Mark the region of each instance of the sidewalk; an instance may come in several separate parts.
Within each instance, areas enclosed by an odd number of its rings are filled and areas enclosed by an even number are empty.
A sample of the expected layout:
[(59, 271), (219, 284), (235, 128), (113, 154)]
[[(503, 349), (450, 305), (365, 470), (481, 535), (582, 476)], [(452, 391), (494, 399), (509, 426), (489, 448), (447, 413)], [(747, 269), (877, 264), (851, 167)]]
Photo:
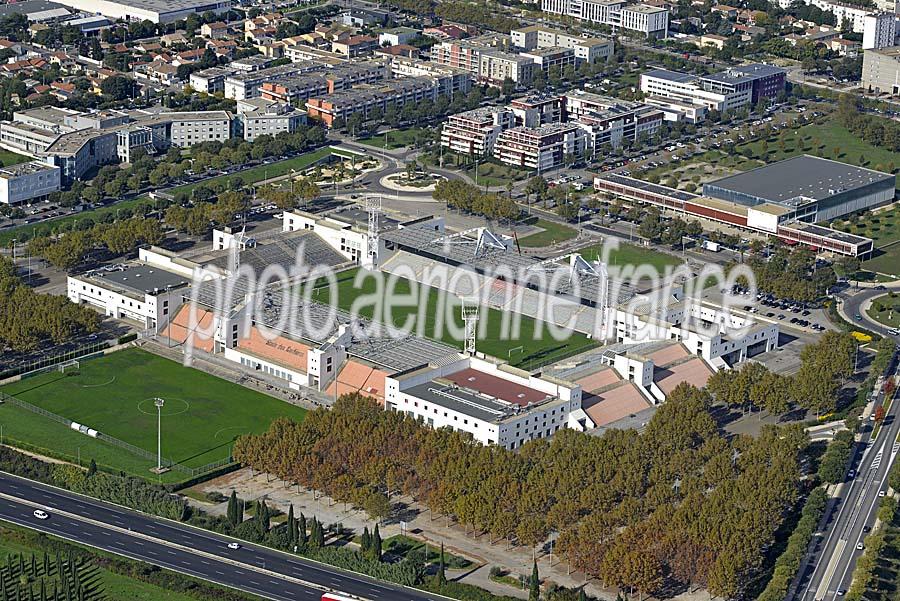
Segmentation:
[[(532, 567), (532, 548), (518, 546), (507, 550), (505, 541), (490, 542), (488, 535), (474, 536), (462, 526), (441, 515), (435, 515), (409, 498), (393, 497), (394, 510), (393, 516), (379, 525), (384, 539), (400, 534), (400, 521), (406, 521), (406, 536), (437, 546), (443, 544), (447, 551), (464, 556), (480, 564), (480, 568), (448, 573), (450, 578), (481, 587), (497, 594), (527, 598), (527, 592), (490, 580), (489, 573), (492, 566), (497, 566), (509, 571), (510, 575), (530, 574)], [(228, 497), (234, 489), (240, 498), (250, 501), (265, 497), (270, 505), (286, 513), (292, 503), (295, 515), (302, 513), (308, 518), (315, 516), (326, 524), (339, 523), (360, 533), (365, 526), (372, 528), (374, 524), (365, 512), (313, 492), (258, 473), (251, 474), (251, 468), (244, 468), (196, 486), (192, 489), (201, 493), (216, 491)], [(584, 575), (580, 573), (567, 574), (568, 565), (554, 554), (551, 569), (549, 549), (538, 551), (536, 555), (541, 578), (563, 586), (576, 588), (585, 585)], [(589, 580), (585, 589), (588, 594), (603, 599), (615, 599), (616, 591), (601, 588), (599, 581)], [(214, 506), (191, 502), (214, 514), (224, 513), (227, 503)], [(705, 593), (683, 594), (680, 599), (706, 599)]]

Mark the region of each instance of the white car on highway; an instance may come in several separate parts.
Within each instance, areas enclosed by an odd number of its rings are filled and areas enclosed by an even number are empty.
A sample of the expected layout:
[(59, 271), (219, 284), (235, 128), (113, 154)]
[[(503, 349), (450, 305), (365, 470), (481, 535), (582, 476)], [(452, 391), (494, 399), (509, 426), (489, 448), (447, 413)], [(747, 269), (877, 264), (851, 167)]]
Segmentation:
[(228, 549), (235, 550), (240, 549), (240, 544), (236, 542), (232, 542), (227, 544)]
[(49, 514), (43, 510), (37, 509), (33, 512), (34, 517), (41, 520), (45, 520), (49, 518)]

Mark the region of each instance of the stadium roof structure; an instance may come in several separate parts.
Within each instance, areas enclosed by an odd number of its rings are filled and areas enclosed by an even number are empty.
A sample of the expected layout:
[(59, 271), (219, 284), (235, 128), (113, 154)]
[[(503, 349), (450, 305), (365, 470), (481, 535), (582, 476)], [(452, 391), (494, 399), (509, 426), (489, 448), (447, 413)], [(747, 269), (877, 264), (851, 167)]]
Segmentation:
[(809, 155), (801, 155), (704, 184), (705, 195), (719, 197), (724, 193), (731, 192), (751, 197), (759, 201), (780, 204), (790, 204), (797, 199), (822, 200), (843, 192), (861, 188), (872, 184), (889, 182), (894, 185), (894, 175)]
[[(426, 228), (404, 228), (381, 234), (383, 240), (416, 254), (458, 267), (468, 267), (484, 275), (500, 275), (501, 269), (508, 268), (513, 276), (526, 277), (543, 271), (545, 276), (542, 281), (548, 285), (538, 287), (542, 292), (555, 295), (567, 295), (594, 304), (601, 298), (602, 277), (595, 269), (595, 265), (582, 259), (572, 264), (569, 255), (545, 259), (519, 254), (506, 246), (504, 242), (484, 228), (452, 234), (442, 234)], [(615, 304), (626, 302), (634, 296), (634, 291), (623, 283), (619, 290), (619, 297), (610, 303)], [(541, 280), (535, 278), (527, 280), (529, 287), (537, 286)]]
[[(239, 253), (240, 264), (252, 267), (257, 273), (261, 273), (267, 266), (276, 265), (283, 267), (290, 272), (290, 268), (297, 262), (298, 252), (302, 249), (301, 257), (305, 265), (310, 267), (319, 266), (335, 267), (349, 261), (312, 230), (297, 230), (293, 232), (287, 232), (277, 229), (262, 232), (258, 235), (248, 234), (243, 238), (249, 245)], [(232, 252), (224, 250), (206, 255), (210, 258), (207, 264), (228, 270)]]

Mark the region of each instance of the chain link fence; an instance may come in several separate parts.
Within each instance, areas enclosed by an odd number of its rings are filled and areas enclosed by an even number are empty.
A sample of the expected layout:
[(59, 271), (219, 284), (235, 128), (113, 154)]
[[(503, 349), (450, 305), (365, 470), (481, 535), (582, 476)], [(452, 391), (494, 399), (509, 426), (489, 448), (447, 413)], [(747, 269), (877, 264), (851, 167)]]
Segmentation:
[[(8, 394), (0, 392), (0, 402), (11, 404), (47, 418), (88, 436), (125, 450), (132, 454), (149, 460), (155, 464), (158, 456), (154, 453), (98, 431), (93, 436), (85, 432), (89, 429), (71, 420)], [(194, 477), (204, 474), (233, 463), (233, 459), (229, 456), (221, 460), (215, 461), (199, 467), (190, 467), (163, 457), (162, 465), (167, 468), (184, 474), (190, 477)], [(82, 426), (77, 430), (72, 427), (73, 423)]]
[(57, 365), (65, 362), (83, 358), (103, 351), (111, 346), (109, 341), (100, 341), (85, 345), (69, 351), (48, 357), (27, 361), (1, 372), (0, 373), (0, 380), (19, 375), (25, 375), (49, 369)]

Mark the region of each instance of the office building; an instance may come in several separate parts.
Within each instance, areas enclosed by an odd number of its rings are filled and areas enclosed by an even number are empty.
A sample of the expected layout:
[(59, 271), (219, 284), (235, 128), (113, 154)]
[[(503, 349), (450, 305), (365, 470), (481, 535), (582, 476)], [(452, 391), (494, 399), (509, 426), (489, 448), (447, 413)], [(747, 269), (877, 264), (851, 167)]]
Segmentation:
[(600, 38), (587, 38), (539, 26), (530, 26), (511, 30), (510, 34), (512, 43), (516, 48), (526, 51), (547, 48), (565, 48), (573, 50), (577, 66), (585, 62), (591, 63), (609, 60), (613, 54), (614, 45), (611, 40)]
[(900, 46), (891, 46), (886, 48), (866, 50), (863, 54), (863, 64), (861, 84), (866, 90), (876, 94), (884, 94), (897, 95), (900, 91)]
[(629, 4), (623, 0), (541, 0), (541, 7), (543, 11), (610, 26), (615, 31), (624, 30), (640, 32), (648, 37), (663, 38), (668, 37), (668, 27), (669, 11), (665, 8), (639, 4)]
[(306, 113), (289, 104), (260, 98), (241, 100), (237, 102), (238, 120), (241, 125), (244, 139), (252, 143), (258, 136), (267, 135), (274, 137), (283, 132), (291, 133), (306, 124)]
[(0, 204), (9, 205), (16, 205), (46, 199), (51, 193), (61, 190), (61, 176), (59, 168), (37, 161), (33, 161), (0, 168)]
[(100, 14), (113, 19), (119, 19), (127, 21), (141, 21), (148, 20), (154, 23), (170, 23), (187, 18), (191, 14), (201, 14), (209, 12), (216, 14), (222, 14), (228, 11), (233, 5), (232, 0), (59, 0), (58, 3), (91, 14)]

